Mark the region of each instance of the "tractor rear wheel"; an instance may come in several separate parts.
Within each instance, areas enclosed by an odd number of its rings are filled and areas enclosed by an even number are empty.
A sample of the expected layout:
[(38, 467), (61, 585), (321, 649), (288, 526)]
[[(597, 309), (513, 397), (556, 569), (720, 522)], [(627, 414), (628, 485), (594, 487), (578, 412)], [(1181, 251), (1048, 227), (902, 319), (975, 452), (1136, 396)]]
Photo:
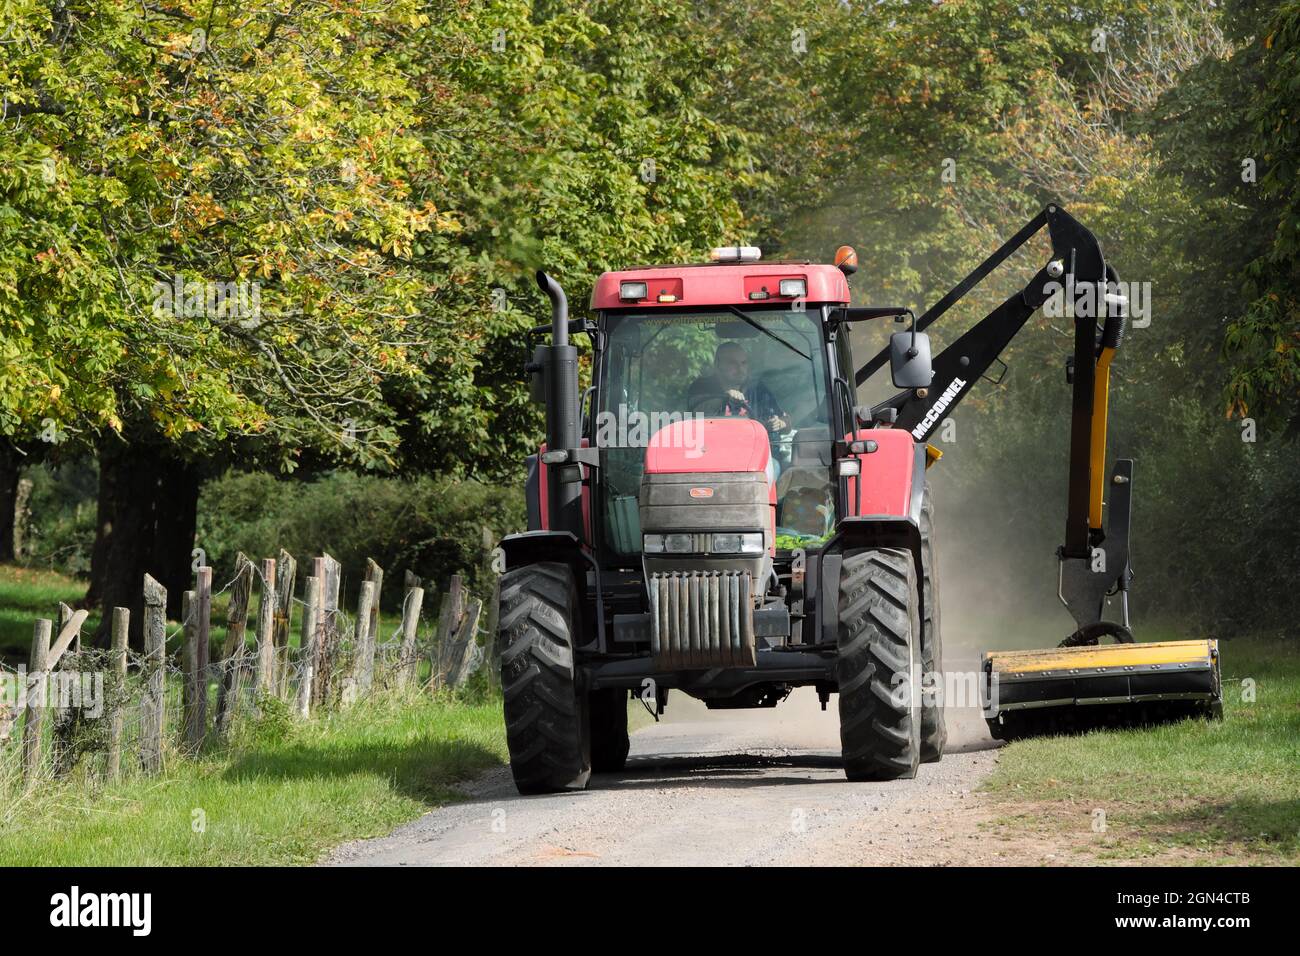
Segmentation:
[(591, 733), (591, 759), (593, 772), (610, 773), (621, 771), (625, 766), (630, 746), (628, 727), (628, 692), (624, 689), (601, 689), (593, 691), (588, 695)]
[(932, 496), (928, 480), (924, 486), (920, 523), (922, 542), (923, 588), (923, 613), (921, 643), (922, 675), (921, 685), (923, 693), (921, 705), (921, 762), (936, 762), (941, 759), (947, 740), (946, 727), (944, 723), (942, 653), (938, 577), (938, 553), (936, 548)]
[(578, 606), (572, 569), (561, 563), (537, 563), (506, 572), (501, 579), (498, 635), (506, 730), (511, 769), (518, 791), (525, 795), (586, 788), (591, 770), (586, 694), (578, 693), (574, 649)]
[(917, 771), (921, 750), (921, 718), (917, 698), (921, 659), (921, 627), (915, 563), (907, 550), (881, 549), (845, 555), (840, 575), (837, 671), (843, 762), (848, 779), (857, 781), (912, 778)]

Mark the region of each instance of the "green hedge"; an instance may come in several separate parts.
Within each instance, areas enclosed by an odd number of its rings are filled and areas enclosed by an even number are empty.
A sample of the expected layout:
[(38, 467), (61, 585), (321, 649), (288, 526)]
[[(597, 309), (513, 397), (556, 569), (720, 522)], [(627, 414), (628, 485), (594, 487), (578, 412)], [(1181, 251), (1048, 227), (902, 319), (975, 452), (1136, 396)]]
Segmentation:
[[(407, 480), (338, 472), (312, 482), (285, 480), (264, 473), (230, 473), (205, 485), (200, 497), (197, 546), (203, 549), (221, 586), (233, 575), (235, 556), (239, 550), (254, 558), (273, 557), (282, 547), (295, 556), (301, 570), (308, 559), (326, 551), (343, 564), (345, 594), (354, 595), (367, 557), (384, 567), (388, 581), (396, 581), (407, 568), (441, 589), (452, 573), (465, 573), (471, 587), (476, 587), (483, 570), (482, 528), (488, 527), (494, 539), (525, 526), (523, 489), (495, 487), (470, 480), (420, 478)], [(397, 601), (401, 589), (385, 588), (385, 603)]]

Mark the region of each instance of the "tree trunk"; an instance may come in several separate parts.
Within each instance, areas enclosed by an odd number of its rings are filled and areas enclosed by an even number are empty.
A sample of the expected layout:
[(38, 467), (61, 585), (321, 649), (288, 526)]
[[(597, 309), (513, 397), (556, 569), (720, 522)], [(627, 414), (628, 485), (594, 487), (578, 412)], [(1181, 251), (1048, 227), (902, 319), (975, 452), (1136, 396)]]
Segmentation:
[(115, 500), (113, 481), (117, 470), (106, 465), (106, 457), (114, 451), (105, 443), (100, 449), (95, 542), (92, 548), (89, 589), (79, 606), (89, 608), (100, 605), (105, 588)]
[(192, 587), (194, 580), (192, 552), (195, 546), (197, 507), (200, 483), (197, 469), (192, 464), (176, 459), (162, 459), (157, 462), (157, 480), (154, 502), (155, 533), (150, 561), (150, 573), (168, 590), (168, 616), (180, 616), (180, 599), (184, 591)]
[(143, 598), (142, 581), (147, 572), (167, 589), (167, 616), (179, 620), (184, 592), (189, 589), (199, 486), (198, 469), (143, 441), (127, 445), (112, 438), (100, 450), (100, 477), (97, 539), (92, 555), (91, 582), (85, 602), (102, 607), (104, 624), (96, 635), (96, 645), (107, 646), (112, 607), (125, 607), (131, 610), (130, 644), (134, 647), (142, 647)]
[(0, 438), (0, 562), (9, 562), (15, 560), (14, 541), (14, 522), (18, 485), (23, 461), (21, 456), (7, 438)]
[[(102, 621), (110, 621), (112, 607), (126, 607), (131, 611), (130, 643), (133, 648), (142, 648), (143, 603), (142, 584), (153, 545), (153, 497), (150, 479), (153, 457), (116, 442), (101, 451), (100, 460), (101, 479), (100, 494), (108, 494), (107, 510), (110, 528), (102, 568), (92, 567), (92, 582), (98, 581), (101, 588), (97, 602), (105, 611)], [(108, 636), (108, 629), (102, 624), (96, 635), (96, 646), (103, 646)]]

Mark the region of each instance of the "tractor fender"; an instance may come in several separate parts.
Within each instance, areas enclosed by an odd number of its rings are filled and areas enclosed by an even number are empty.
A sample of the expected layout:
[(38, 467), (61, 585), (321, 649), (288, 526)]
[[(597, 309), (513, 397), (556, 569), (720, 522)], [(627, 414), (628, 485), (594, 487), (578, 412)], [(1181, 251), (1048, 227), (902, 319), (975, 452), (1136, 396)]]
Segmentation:
[(926, 443), (914, 441), (910, 434), (899, 429), (861, 429), (844, 437), (844, 444), (863, 443), (874, 450), (854, 455), (860, 462), (858, 477), (840, 477), (840, 497), (846, 504), (846, 517), (871, 516), (909, 516), (919, 523), (927, 460)]
[[(874, 515), (846, 517), (840, 521), (833, 536), (823, 545), (818, 599), (818, 613), (823, 641), (833, 639), (838, 629), (839, 591), (840, 570), (843, 554), (854, 551), (885, 548), (905, 549), (912, 555), (918, 583), (923, 580), (922, 543), (918, 509), (918, 516)], [(917, 602), (921, 619), (925, 620), (924, 589), (918, 587)]]
[[(595, 636), (601, 649), (605, 646), (603, 602), (600, 593), (600, 570), (593, 557), (571, 531), (532, 530), (508, 535), (498, 541), (504, 560), (502, 571), (510, 571), (533, 564), (545, 562), (560, 562), (571, 566), (579, 595), (579, 610), (585, 620), (595, 622)], [(589, 628), (584, 625), (578, 631), (580, 646), (590, 637)], [(595, 580), (595, 593), (589, 593), (589, 571)]]
[(592, 563), (592, 558), (583, 548), (577, 537), (570, 531), (532, 530), (507, 535), (500, 539), (499, 544), (504, 557), (504, 570), (508, 571), (527, 565), (542, 562), (562, 562), (571, 565), (580, 584)]
[[(823, 641), (833, 639), (840, 625), (840, 569), (842, 557), (851, 551), (897, 548), (908, 550), (917, 570), (917, 581), (925, 580), (922, 559), (922, 537), (920, 533), (920, 508), (926, 484), (926, 446), (917, 444), (910, 488), (907, 492), (905, 514), (851, 515), (841, 518), (835, 532), (822, 548), (818, 594), (818, 618)], [(921, 620), (926, 619), (926, 591), (918, 587), (917, 605)]]
[[(890, 429), (860, 430), (853, 438), (876, 441), (878, 451), (861, 455), (863, 477), (859, 479), (841, 478), (841, 497), (849, 503), (849, 513), (838, 522), (835, 533), (823, 547), (817, 599), (821, 642), (834, 642), (838, 627), (839, 576), (843, 554), (851, 551), (882, 548), (903, 548), (912, 554), (918, 582), (924, 580), (920, 524), (925, 482), (926, 443), (913, 441), (908, 433)], [(894, 510), (889, 513), (855, 514), (856, 509), (864, 504), (882, 503)], [(924, 594), (921, 587), (918, 602), (921, 619), (925, 619)], [(859, 486), (857, 481), (870, 482), (870, 488)], [(887, 467), (880, 467), (877, 462), (888, 462)]]

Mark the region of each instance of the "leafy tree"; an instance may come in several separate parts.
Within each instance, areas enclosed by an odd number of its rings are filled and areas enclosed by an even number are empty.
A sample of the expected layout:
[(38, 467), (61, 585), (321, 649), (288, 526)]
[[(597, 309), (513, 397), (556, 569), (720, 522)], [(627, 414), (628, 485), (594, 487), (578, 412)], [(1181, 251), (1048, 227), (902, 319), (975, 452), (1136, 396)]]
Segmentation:
[(385, 377), (417, 374), (411, 344), (455, 354), (467, 348), (456, 327), (424, 317), (416, 305), (428, 283), (409, 263), (417, 238), (443, 243), (452, 226), (435, 209), (413, 198), (409, 181), (424, 159), (411, 131), (414, 92), (370, 37), (417, 28), (422, 20), (413, 3), (363, 3), (343, 9), (272, 2), (158, 7), (99, 0), (54, 6), (20, 1), (5, 46), (6, 95), (0, 142), (11, 161), (0, 174), (0, 337), (7, 356), (0, 397), (6, 432), (48, 418), (63, 437), (101, 445), (101, 528), (114, 538), (98, 548), (91, 598), (132, 606), (143, 570), (158, 573), (177, 600), (188, 569), (199, 477), (193, 465), (243, 435), (246, 459), (290, 467), (313, 447), (369, 465), (392, 460), (396, 436), (380, 387)]

